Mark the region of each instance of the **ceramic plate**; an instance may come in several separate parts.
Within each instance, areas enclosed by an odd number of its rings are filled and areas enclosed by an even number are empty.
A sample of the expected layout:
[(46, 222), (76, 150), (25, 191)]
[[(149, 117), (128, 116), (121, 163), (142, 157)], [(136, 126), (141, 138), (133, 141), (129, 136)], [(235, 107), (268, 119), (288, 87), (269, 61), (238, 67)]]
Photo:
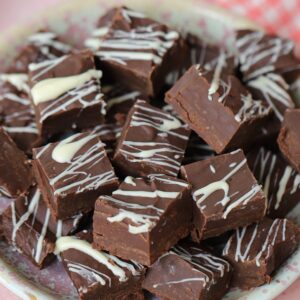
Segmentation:
[[(125, 4), (165, 23), (171, 24), (181, 30), (188, 31), (198, 34), (208, 41), (229, 47), (233, 40), (233, 28), (257, 28), (259, 27), (245, 19), (237, 17), (217, 8), (203, 4), (198, 0), (193, 1), (189, 0), (182, 1), (178, 0), (127, 1), (113, 0), (73, 0), (52, 9), (47, 9), (45, 13), (36, 16), (25, 26), (18, 26), (0, 36), (0, 68), (4, 68), (24, 41), (26, 36), (40, 28), (47, 27), (64, 36), (67, 41), (79, 46), (95, 26), (98, 17), (110, 7), (116, 5)], [(23, 299), (76, 299), (76, 292), (62, 266), (58, 261), (44, 270), (40, 271), (18, 253), (4, 243), (0, 243), (0, 283)], [(225, 300), (233, 300), (238, 299), (243, 300), (272, 299), (278, 295), (297, 279), (300, 275), (300, 249), (279, 270), (271, 283), (247, 292), (236, 290), (231, 291), (226, 295)], [(300, 206), (289, 215), (300, 224)], [(0, 202), (0, 209), (6, 204)]]

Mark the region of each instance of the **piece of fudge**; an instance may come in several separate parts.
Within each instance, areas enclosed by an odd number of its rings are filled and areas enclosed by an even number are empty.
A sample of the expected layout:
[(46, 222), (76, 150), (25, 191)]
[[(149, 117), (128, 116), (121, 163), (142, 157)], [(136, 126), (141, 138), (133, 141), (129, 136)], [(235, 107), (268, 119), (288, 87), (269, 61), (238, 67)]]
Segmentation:
[(240, 68), (239, 68), (244, 80), (248, 80), (270, 72), (283, 73), (293, 69), (296, 65), (299, 66), (299, 61), (294, 54), (294, 45), (293, 41), (274, 35), (259, 31), (247, 30), (238, 30), (236, 34), (236, 43), (235, 41)]
[(110, 299), (123, 300), (127, 299), (136, 300), (143, 300), (144, 298), (141, 287), (145, 272), (145, 268), (141, 265), (133, 261), (125, 261), (106, 252), (97, 250), (92, 247), (92, 235), (90, 231), (84, 231), (74, 236), (59, 238), (56, 243), (56, 252), (62, 259), (63, 264), (79, 294), (80, 299), (88, 300), (97, 299), (109, 300)]
[(300, 113), (300, 109), (289, 109), (285, 111), (284, 120), (277, 140), (280, 150), (284, 156), (293, 167), (300, 173), (300, 134), (299, 127)]
[(25, 194), (30, 185), (33, 183), (33, 175), (31, 169), (30, 163), (26, 156), (16, 145), (8, 134), (0, 127), (0, 196), (5, 196), (10, 198), (17, 197), (23, 194)]
[(87, 133), (80, 133), (71, 136), (59, 142), (48, 144), (40, 148), (33, 149), (33, 154), (34, 158), (33, 165), (37, 181), (45, 200), (53, 215), (57, 219), (65, 219), (81, 213), (89, 213), (93, 208), (97, 197), (103, 194), (109, 194), (118, 187), (118, 180), (115, 175), (113, 168), (108, 158), (103, 145), (97, 136)]
[(36, 125), (34, 112), (29, 95), (30, 91), (28, 83), (28, 78), (27, 74), (7, 73), (2, 73), (0, 76), (0, 123), (13, 139), (19, 148), (27, 153), (31, 153), (31, 150), (37, 140), (38, 132)]
[(247, 154), (247, 159), (249, 166), (257, 180), (263, 187), (264, 192), (268, 201), (268, 206), (266, 215), (272, 218), (284, 218), (300, 201), (300, 174), (285, 162), (285, 160), (279, 155), (262, 147), (252, 151)]
[(64, 132), (68, 130), (75, 129), (89, 128), (104, 121), (105, 105), (101, 91), (100, 80), (103, 72), (95, 70), (94, 58), (90, 51), (83, 51), (73, 54), (35, 64), (29, 64), (29, 74), (32, 100), (36, 114), (37, 127), (43, 137), (48, 138), (56, 134)]
[(217, 46), (208, 44), (202, 40), (198, 37), (192, 34), (188, 34), (186, 37), (186, 41), (189, 49), (189, 67), (193, 65), (198, 64), (204, 69), (208, 71), (213, 71), (216, 67), (220, 59), (224, 59), (224, 63), (222, 67), (224, 71), (228, 74), (235, 74), (235, 57), (224, 49)]
[(149, 269), (143, 284), (143, 288), (150, 292), (161, 299), (175, 300), (184, 299), (196, 300), (200, 299), (207, 300), (218, 300), (222, 298), (228, 290), (230, 285), (230, 281), (232, 274), (232, 269), (230, 265), (227, 261), (199, 248), (199, 244), (191, 243), (181, 242), (168, 252), (161, 256)]
[(35, 264), (41, 268), (50, 263), (53, 259), (54, 244), (56, 239), (62, 236), (73, 234), (77, 232), (85, 223), (88, 217), (83, 215), (78, 215), (66, 220), (55, 220), (51, 215), (50, 210), (45, 203), (39, 189), (36, 187), (30, 188), (29, 195), (19, 197), (15, 199), (10, 199), (9, 203), (1, 215), (0, 232), (2, 232), (4, 237), (7, 242), (17, 248), (19, 252), (26, 256)]
[(235, 148), (245, 148), (253, 143), (252, 137), (256, 135), (262, 125), (267, 123), (271, 113), (271, 109), (263, 102), (259, 100), (254, 100), (249, 92), (235, 76), (231, 75), (221, 74), (225, 59), (220, 59), (214, 71), (207, 71), (203, 69), (198, 65), (192, 66), (176, 83), (166, 94), (165, 101), (173, 106), (178, 115), (208, 144), (218, 153)]
[(215, 153), (210, 146), (205, 143), (199, 136), (193, 132), (192, 132), (189, 139), (186, 149), (183, 161), (183, 164), (189, 164), (198, 161), (206, 159), (215, 155)]
[(234, 269), (233, 276), (231, 283), (233, 287), (238, 287), (242, 289), (248, 289), (265, 284), (270, 282), (271, 276), (286, 259), (298, 248), (299, 242), (299, 227), (294, 224), (290, 221), (286, 219), (277, 219), (273, 220), (266, 218), (262, 222), (237, 229), (227, 243), (223, 251), (223, 257), (230, 262)]
[(130, 111), (118, 142), (113, 161), (115, 166), (123, 173), (127, 175), (138, 176), (146, 176), (149, 174), (164, 174), (176, 177), (180, 168), (181, 163), (188, 140), (190, 132), (187, 126), (182, 124), (180, 120), (170, 114), (166, 113), (160, 109), (154, 107), (142, 100), (138, 100), (134, 105)]
[(190, 195), (190, 188), (188, 184), (181, 180), (162, 175), (160, 176), (151, 176), (147, 179), (135, 178), (128, 176), (120, 186), (118, 190), (114, 191), (111, 196), (101, 196), (96, 202), (93, 220), (93, 238), (95, 248), (105, 250), (124, 259), (133, 259), (142, 264), (148, 266), (152, 264), (156, 259), (173, 246), (181, 239), (188, 235), (191, 229), (192, 213), (192, 201)]
[(110, 10), (103, 16), (99, 20), (97, 29), (92, 33), (92, 37), (87, 40), (85, 45), (93, 50), (105, 75), (109, 74), (110, 78), (122, 84), (131, 90), (135, 90), (139, 91), (145, 96), (153, 96), (158, 95), (166, 80), (167, 75), (179, 69), (186, 64), (187, 52), (187, 47), (184, 41), (178, 32), (169, 28), (165, 25), (148, 18), (142, 13), (136, 12), (124, 7), (118, 7)]
[(34, 63), (39, 63), (48, 60), (54, 59), (70, 53), (72, 49), (70, 45), (66, 44), (56, 33), (50, 31), (42, 30), (28, 36), (24, 45), (14, 59), (11, 65), (8, 70), (9, 73), (20, 73), (27, 74), (29, 64)]
[(261, 187), (257, 182), (249, 169), (246, 158), (242, 150), (238, 150), (227, 154), (220, 155), (187, 165), (181, 167), (181, 174), (184, 179), (192, 185), (194, 231), (193, 229), (192, 236), (195, 241), (199, 242), (203, 239), (217, 236), (227, 231), (259, 221), (264, 217), (267, 206), (267, 201)]
[(135, 102), (141, 94), (140, 92), (136, 91), (129, 91), (117, 84), (112, 85), (106, 85), (102, 87), (102, 91), (104, 95), (104, 98), (106, 102), (106, 121), (109, 123), (116, 123), (120, 126), (124, 125), (127, 116), (131, 108)]

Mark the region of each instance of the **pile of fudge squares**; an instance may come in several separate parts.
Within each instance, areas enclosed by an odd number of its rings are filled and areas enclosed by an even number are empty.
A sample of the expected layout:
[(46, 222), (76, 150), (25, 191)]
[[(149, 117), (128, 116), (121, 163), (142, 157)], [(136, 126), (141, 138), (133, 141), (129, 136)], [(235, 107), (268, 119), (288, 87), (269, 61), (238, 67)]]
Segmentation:
[(0, 219), (0, 237), (42, 269), (58, 259), (62, 262), (81, 299), (144, 299), (152, 294), (161, 299), (221, 299), (231, 287), (249, 289), (269, 282), (280, 265), (299, 247), (299, 227), (285, 217), (300, 201), (300, 111), (291, 95), (291, 85), (300, 75), (300, 62), (293, 54), (294, 46), (291, 41), (258, 31), (240, 30), (236, 32), (235, 51), (229, 51), (203, 42), (198, 36), (183, 34), (126, 7), (116, 7), (104, 14), (81, 50), (74, 49), (53, 32), (42, 30), (30, 36), (9, 67), (0, 77), (0, 193), (2, 208)]

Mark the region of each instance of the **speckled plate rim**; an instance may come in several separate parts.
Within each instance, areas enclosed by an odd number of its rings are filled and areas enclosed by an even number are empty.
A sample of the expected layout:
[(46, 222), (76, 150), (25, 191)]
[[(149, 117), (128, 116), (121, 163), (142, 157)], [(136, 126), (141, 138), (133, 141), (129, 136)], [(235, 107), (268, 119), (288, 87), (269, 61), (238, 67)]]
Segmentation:
[[(13, 53), (12, 49), (15, 49), (18, 45), (18, 41), (22, 42), (28, 34), (43, 25), (45, 20), (59, 19), (66, 13), (76, 14), (83, 9), (97, 5), (111, 6), (124, 4), (141, 11), (145, 12), (152, 17), (164, 20), (164, 16), (158, 16), (162, 9), (168, 9), (173, 12), (180, 12), (180, 16), (188, 16), (192, 18), (203, 18), (209, 20), (213, 25), (215, 20), (217, 25), (223, 24), (228, 27), (233, 28), (252, 28), (261, 29), (259, 26), (245, 18), (235, 16), (235, 15), (215, 6), (204, 3), (200, 0), (131, 0), (112, 0), (108, 2), (107, 0), (73, 0), (61, 4), (58, 6), (52, 6), (29, 21), (24, 24), (18, 24), (1, 34), (0, 41), (0, 55), (7, 53)], [(271, 284), (260, 287), (248, 292), (233, 291), (226, 295), (225, 299), (256, 300), (260, 298), (265, 300), (272, 299), (277, 296), (296, 280), (300, 277), (300, 269), (292, 266), (295, 262), (300, 262), (300, 248), (281, 268), (279, 272), (275, 276)], [(37, 286), (25, 277), (14, 270), (14, 267), (0, 257), (0, 283), (22, 299), (27, 299), (32, 300), (37, 299), (39, 300), (58, 299), (41, 288)], [(199, 33), (193, 22), (186, 22), (184, 25), (185, 29), (195, 33)], [(289, 279), (284, 285), (278, 278), (283, 271)], [(173, 25), (183, 27), (178, 17), (178, 20), (172, 20)], [(300, 205), (296, 211), (300, 212)]]

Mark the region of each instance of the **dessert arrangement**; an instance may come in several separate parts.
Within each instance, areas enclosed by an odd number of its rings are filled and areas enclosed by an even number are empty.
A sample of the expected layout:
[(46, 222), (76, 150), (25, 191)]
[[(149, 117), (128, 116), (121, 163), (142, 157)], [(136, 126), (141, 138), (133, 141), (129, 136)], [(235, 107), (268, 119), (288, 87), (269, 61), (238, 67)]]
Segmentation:
[(109, 10), (100, 19), (81, 49), (75, 49), (54, 32), (44, 29), (32, 34), (6, 71), (0, 75), (0, 197), (3, 209), (0, 213), (0, 237), (40, 269), (46, 268), (58, 260), (62, 264), (78, 293), (79, 299), (148, 299), (153, 296), (159, 299), (221, 299), (232, 287), (247, 290), (270, 282), (278, 269), (299, 247), (300, 229), (287, 215), (300, 201), (300, 133), (298, 129), (300, 110), (296, 108), (290, 86), (300, 75), (300, 60), (295, 57), (293, 43), (280, 37), (257, 31), (241, 30), (236, 31), (235, 52), (205, 43), (200, 37), (179, 31), (126, 7), (117, 7)]

